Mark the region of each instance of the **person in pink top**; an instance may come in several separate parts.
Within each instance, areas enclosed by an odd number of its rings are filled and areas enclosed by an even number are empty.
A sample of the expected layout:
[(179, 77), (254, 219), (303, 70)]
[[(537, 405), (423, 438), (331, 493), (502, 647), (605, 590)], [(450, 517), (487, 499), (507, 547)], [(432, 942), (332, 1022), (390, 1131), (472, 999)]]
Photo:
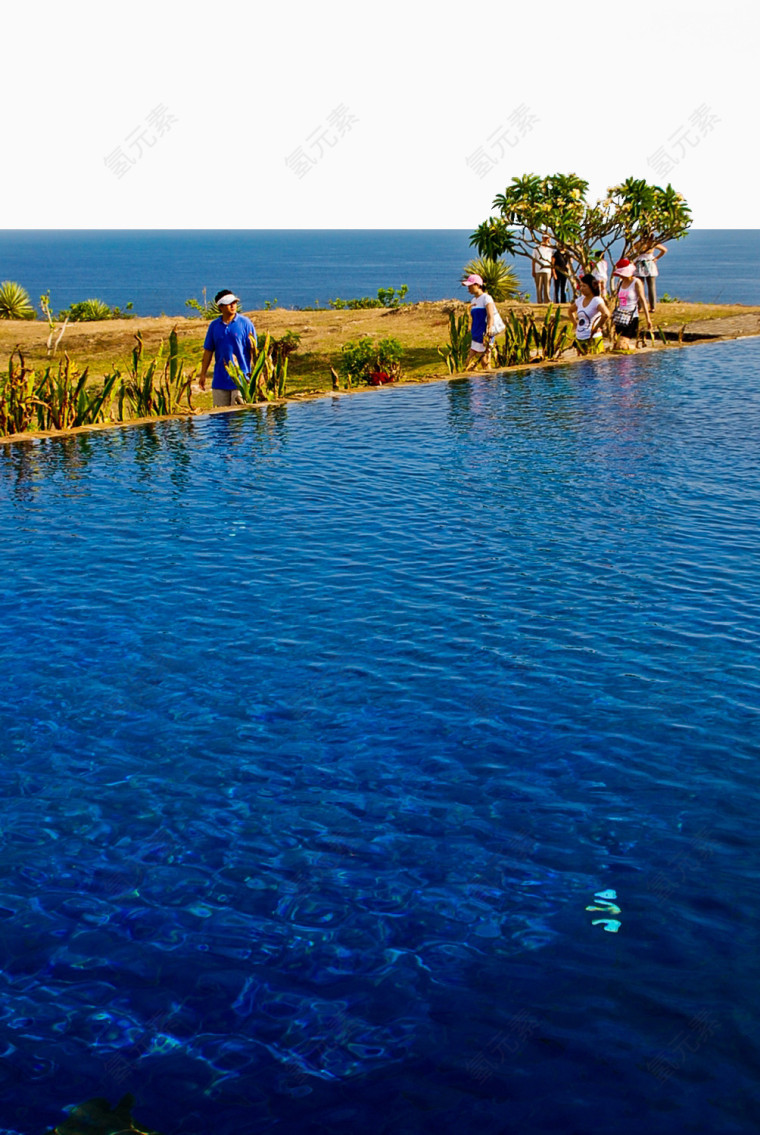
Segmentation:
[(616, 335), (615, 346), (620, 346), (624, 349), (634, 350), (638, 344), (639, 322), (639, 312), (643, 311), (646, 318), (648, 330), (652, 331), (652, 320), (641, 280), (635, 277), (635, 267), (628, 258), (623, 258), (616, 263), (613, 275), (617, 283), (616, 302), (612, 317)]

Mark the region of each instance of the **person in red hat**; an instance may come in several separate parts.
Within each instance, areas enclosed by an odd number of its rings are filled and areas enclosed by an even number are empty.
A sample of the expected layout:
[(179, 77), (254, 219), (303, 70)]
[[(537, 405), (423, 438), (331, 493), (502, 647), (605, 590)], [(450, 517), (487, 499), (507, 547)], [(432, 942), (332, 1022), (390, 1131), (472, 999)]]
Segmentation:
[(652, 320), (641, 280), (635, 277), (635, 267), (628, 258), (622, 258), (616, 263), (613, 275), (617, 282), (616, 303), (612, 315), (612, 322), (615, 329), (615, 348), (619, 345), (626, 349), (633, 350), (637, 347), (639, 328), (639, 312), (643, 311), (646, 318), (648, 330), (652, 331)]
[(480, 363), (484, 370), (489, 368), (492, 345), (497, 333), (505, 328), (492, 297), (485, 291), (483, 278), (477, 274), (470, 274), (462, 283), (473, 297), (470, 302), (472, 326), (471, 331), (471, 344), (464, 370), (474, 369)]

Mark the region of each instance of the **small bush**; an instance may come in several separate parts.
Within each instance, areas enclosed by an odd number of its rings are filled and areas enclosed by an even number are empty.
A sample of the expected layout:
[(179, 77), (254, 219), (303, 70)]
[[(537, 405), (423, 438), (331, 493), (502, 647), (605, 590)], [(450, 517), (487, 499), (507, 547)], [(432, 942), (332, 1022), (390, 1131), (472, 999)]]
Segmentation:
[(373, 374), (385, 373), (391, 382), (397, 379), (402, 375), (401, 361), (403, 350), (400, 342), (395, 338), (387, 337), (375, 343), (371, 337), (367, 336), (355, 341), (350, 341), (343, 345), (338, 368), (340, 376), (348, 386), (361, 382), (370, 382)]
[(379, 308), (383, 306), (379, 299), (368, 297), (362, 297), (346, 300), (339, 298), (329, 300), (329, 306), (336, 310), (345, 310), (343, 309), (355, 310), (371, 308)]
[(400, 287), (398, 291), (392, 287), (378, 289), (378, 299), (383, 307), (390, 308), (397, 308), (404, 305), (405, 296), (408, 292), (408, 286), (405, 284)]
[(123, 318), (131, 318), (132, 302), (127, 303), (124, 313), (117, 307), (111, 307), (100, 299), (86, 299), (86, 300), (71, 304), (69, 308), (61, 310), (58, 314), (58, 319), (73, 322), (99, 321)]
[(403, 285), (397, 290), (392, 287), (378, 289), (377, 298), (364, 297), (345, 300), (340, 298), (329, 300), (329, 306), (334, 309), (339, 310), (347, 309), (352, 310), (374, 308), (396, 308), (403, 306), (405, 297), (408, 291), (408, 285)]

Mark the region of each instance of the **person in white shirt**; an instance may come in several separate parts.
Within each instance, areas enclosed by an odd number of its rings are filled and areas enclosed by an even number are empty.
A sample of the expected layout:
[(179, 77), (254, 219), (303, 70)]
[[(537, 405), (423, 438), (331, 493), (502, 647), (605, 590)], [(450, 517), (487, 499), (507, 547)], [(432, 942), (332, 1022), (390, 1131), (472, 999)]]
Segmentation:
[(609, 266), (601, 250), (597, 250), (592, 253), (594, 264), (590, 272), (599, 285), (599, 293), (603, 299), (606, 299), (608, 288), (608, 284)]
[(553, 252), (548, 232), (544, 232), (541, 243), (535, 248), (532, 258), (532, 271), (537, 293), (537, 304), (550, 303), (550, 285), (552, 273), (552, 264)]
[(599, 283), (591, 273), (579, 277), (579, 293), (569, 307), (569, 315), (575, 329), (575, 340), (574, 345), (579, 355), (597, 354), (603, 351), (602, 327), (609, 322), (610, 316), (609, 309), (600, 295)]
[(472, 370), (479, 363), (485, 370), (490, 367), (491, 350), (497, 327), (500, 322), (493, 298), (485, 291), (482, 277), (477, 274), (471, 274), (462, 283), (473, 297), (470, 302), (471, 310), (471, 344), (464, 370)]

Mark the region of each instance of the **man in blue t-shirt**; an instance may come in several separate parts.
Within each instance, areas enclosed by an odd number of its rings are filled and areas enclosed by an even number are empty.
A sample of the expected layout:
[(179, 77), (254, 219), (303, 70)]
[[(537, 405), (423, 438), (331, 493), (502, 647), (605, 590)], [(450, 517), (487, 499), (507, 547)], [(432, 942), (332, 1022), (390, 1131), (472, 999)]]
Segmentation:
[(251, 336), (256, 343), (255, 327), (251, 320), (236, 311), (240, 299), (228, 289), (222, 289), (214, 298), (221, 315), (209, 324), (204, 344), (204, 350), (199, 381), (200, 388), (205, 391), (206, 377), (213, 356), (214, 360), (212, 391), (214, 407), (242, 404), (243, 400), (227, 367), (234, 361), (246, 375), (250, 376), (252, 364)]

